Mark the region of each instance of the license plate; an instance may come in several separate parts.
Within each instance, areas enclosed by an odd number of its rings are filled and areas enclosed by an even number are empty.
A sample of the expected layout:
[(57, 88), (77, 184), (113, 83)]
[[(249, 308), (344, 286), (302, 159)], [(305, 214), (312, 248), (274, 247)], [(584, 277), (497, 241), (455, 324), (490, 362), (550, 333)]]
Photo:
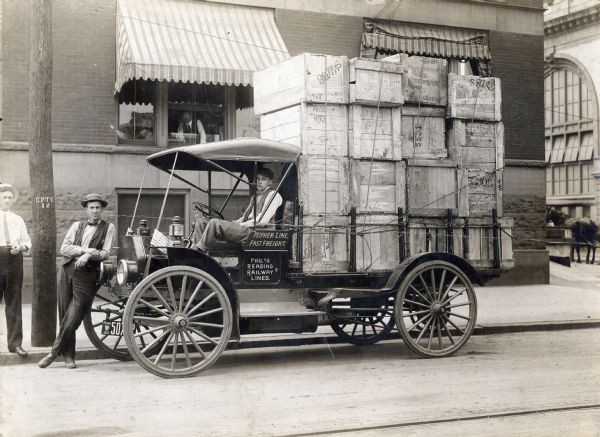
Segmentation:
[(104, 321), (102, 325), (102, 335), (104, 335), (121, 336), (123, 332), (122, 326), (122, 322), (120, 321)]

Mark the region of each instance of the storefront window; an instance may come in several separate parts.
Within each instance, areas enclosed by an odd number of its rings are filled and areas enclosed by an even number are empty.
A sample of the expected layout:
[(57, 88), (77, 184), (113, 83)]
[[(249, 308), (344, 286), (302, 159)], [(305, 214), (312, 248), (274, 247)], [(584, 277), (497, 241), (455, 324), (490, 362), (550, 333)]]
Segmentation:
[(154, 81), (133, 80), (126, 83), (122, 88), (119, 94), (118, 126), (116, 132), (119, 143), (128, 144), (136, 144), (155, 145), (155, 85)]
[(194, 144), (214, 142), (224, 139), (224, 114), (225, 110), (224, 95), (224, 87), (216, 85), (172, 83), (168, 87), (168, 139), (170, 145)]

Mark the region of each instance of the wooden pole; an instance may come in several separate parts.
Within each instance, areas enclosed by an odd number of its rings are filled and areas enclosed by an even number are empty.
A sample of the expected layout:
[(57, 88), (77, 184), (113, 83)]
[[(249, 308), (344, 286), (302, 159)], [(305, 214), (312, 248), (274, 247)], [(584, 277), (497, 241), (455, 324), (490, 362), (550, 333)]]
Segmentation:
[(29, 126), (29, 166), (32, 202), (33, 227), (32, 232), (33, 283), (32, 322), (31, 346), (50, 346), (55, 339), (56, 329), (56, 221), (54, 193), (51, 127), (52, 57), (51, 31), (52, 27), (52, 0), (31, 0), (31, 32)]

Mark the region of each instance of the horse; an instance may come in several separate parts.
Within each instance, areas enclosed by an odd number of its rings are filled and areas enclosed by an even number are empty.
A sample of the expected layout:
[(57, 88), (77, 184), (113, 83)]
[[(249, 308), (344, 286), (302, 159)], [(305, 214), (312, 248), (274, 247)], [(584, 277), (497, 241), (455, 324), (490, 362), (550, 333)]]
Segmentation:
[(599, 227), (591, 219), (585, 217), (581, 218), (570, 219), (565, 223), (570, 229), (575, 240), (575, 241), (571, 246), (571, 252), (570, 254), (571, 260), (575, 261), (574, 256), (575, 252), (577, 255), (577, 262), (581, 264), (580, 249), (582, 245), (587, 248), (586, 259), (586, 263), (590, 264), (590, 251), (592, 255), (591, 263), (595, 264), (595, 242), (600, 239), (598, 233)]
[(568, 216), (557, 210), (553, 207), (548, 207), (546, 210), (546, 215), (545, 220), (548, 225), (552, 224), (553, 226), (560, 227), (564, 226), (565, 222), (568, 218)]

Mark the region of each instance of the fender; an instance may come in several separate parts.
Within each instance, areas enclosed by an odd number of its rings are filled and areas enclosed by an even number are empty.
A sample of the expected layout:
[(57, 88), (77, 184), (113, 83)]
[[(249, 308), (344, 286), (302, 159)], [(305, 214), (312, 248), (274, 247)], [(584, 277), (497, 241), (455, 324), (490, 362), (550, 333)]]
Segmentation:
[(406, 259), (397, 267), (389, 278), (384, 289), (391, 291), (397, 290), (404, 279), (414, 268), (423, 263), (436, 260), (445, 261), (452, 264), (465, 273), (471, 282), (480, 285), (484, 285), (485, 281), (475, 268), (469, 262), (462, 258), (453, 254), (440, 252), (434, 252), (432, 253), (423, 253), (412, 256)]
[(197, 268), (206, 272), (215, 278), (224, 288), (232, 306), (232, 313), (234, 317), (234, 322), (232, 334), (232, 338), (239, 339), (239, 301), (236, 288), (228, 274), (219, 263), (208, 255), (197, 250), (186, 248), (181, 248), (167, 248), (169, 266), (183, 265)]
[(321, 311), (326, 311), (330, 301), (337, 297), (369, 297), (393, 294), (397, 291), (405, 278), (414, 268), (423, 263), (430, 261), (444, 261), (454, 265), (460, 270), (465, 273), (471, 282), (480, 285), (484, 285), (485, 280), (469, 262), (455, 255), (448, 253), (434, 252), (436, 253), (423, 253), (412, 256), (404, 260), (392, 273), (389, 277), (384, 287), (379, 289), (365, 288), (332, 288), (327, 295), (319, 300), (317, 306)]

